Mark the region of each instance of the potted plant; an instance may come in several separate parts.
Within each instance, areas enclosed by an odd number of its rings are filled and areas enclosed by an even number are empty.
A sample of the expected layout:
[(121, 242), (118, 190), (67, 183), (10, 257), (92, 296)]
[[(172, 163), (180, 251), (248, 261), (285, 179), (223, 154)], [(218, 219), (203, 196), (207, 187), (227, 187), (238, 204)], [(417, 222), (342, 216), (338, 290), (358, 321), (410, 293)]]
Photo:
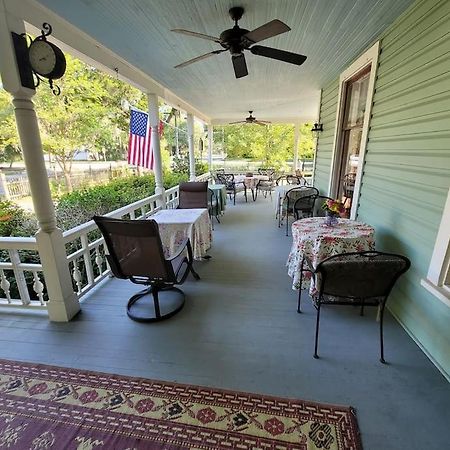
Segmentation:
[(337, 200), (329, 199), (323, 203), (322, 208), (326, 211), (325, 222), (326, 226), (333, 226), (337, 225), (338, 221), (338, 217), (345, 212), (345, 208), (343, 204)]

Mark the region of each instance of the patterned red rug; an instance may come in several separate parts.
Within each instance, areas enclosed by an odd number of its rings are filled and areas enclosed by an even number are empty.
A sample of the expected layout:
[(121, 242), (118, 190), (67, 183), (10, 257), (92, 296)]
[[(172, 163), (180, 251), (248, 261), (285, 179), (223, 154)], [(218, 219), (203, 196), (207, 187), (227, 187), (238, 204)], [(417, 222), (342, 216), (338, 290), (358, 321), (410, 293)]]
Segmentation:
[(197, 449), (277, 449), (322, 449), (327, 450), (362, 449), (354, 411), (350, 408), (303, 401), (165, 382), (28, 363), (0, 360), (0, 448), (42, 450), (76, 449), (80, 450)]

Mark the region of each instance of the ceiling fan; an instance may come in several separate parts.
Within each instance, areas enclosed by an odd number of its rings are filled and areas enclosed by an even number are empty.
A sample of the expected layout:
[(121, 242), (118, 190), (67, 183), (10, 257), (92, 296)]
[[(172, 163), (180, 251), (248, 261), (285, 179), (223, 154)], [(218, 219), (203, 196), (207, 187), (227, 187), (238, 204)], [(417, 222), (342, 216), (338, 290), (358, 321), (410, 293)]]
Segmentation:
[(234, 27), (223, 31), (218, 38), (200, 33), (182, 29), (174, 29), (170, 31), (213, 41), (221, 45), (223, 49), (213, 51), (191, 59), (175, 66), (175, 68), (180, 68), (222, 52), (229, 51), (232, 56), (232, 61), (236, 78), (240, 78), (248, 75), (247, 67), (243, 50), (248, 50), (255, 55), (262, 56), (297, 65), (303, 64), (307, 57), (303, 55), (273, 48), (254, 44), (261, 41), (286, 32), (290, 30), (289, 26), (277, 19), (275, 19), (251, 31), (239, 27), (238, 22), (241, 18), (244, 12), (244, 8), (240, 7), (232, 7), (229, 11), (230, 16), (235, 22)]
[(249, 111), (249, 115), (250, 114), (245, 120), (233, 122), (228, 123), (231, 124), (236, 124), (245, 123), (252, 124), (256, 124), (264, 126), (271, 123), (272, 122), (266, 121), (262, 121), (258, 120), (252, 115), (253, 111)]

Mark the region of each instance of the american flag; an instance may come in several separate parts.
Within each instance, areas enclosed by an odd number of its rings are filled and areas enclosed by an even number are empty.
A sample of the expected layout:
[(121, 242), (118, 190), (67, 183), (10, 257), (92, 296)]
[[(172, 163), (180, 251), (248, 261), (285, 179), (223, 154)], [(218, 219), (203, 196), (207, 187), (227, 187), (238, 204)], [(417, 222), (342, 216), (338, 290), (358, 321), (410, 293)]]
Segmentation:
[(154, 164), (153, 152), (151, 146), (151, 128), (149, 124), (148, 114), (144, 112), (133, 110), (131, 110), (130, 123), (130, 129), (128, 151), (128, 163), (134, 165), (144, 167), (153, 170)]

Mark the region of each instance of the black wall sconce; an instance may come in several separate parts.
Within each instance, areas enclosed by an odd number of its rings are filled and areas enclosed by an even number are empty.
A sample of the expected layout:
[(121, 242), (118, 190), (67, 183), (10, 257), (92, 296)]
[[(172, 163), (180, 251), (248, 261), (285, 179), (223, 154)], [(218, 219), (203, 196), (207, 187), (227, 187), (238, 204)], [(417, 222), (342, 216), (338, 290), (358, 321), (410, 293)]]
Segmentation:
[(323, 124), (321, 123), (314, 123), (313, 127), (310, 131), (314, 133), (323, 132)]

